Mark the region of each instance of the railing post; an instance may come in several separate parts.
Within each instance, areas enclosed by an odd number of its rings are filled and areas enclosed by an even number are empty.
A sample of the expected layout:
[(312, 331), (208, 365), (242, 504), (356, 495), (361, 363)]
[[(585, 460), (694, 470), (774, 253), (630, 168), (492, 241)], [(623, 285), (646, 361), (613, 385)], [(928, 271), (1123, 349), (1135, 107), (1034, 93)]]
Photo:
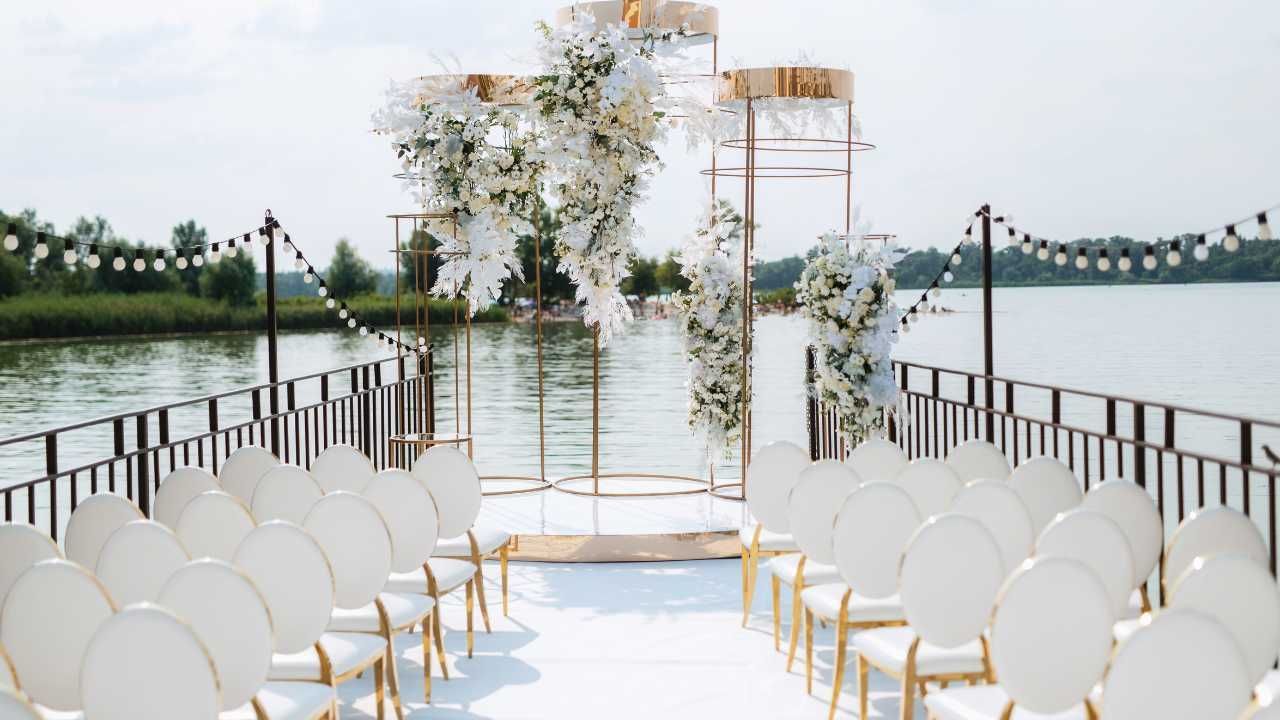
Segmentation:
[[(270, 450), (279, 457), (280, 454), (279, 395), (277, 386), (279, 379), (277, 328), (278, 330), (277, 298), (275, 270), (276, 242), (270, 241), (265, 254), (266, 310), (266, 318), (268, 345), (268, 373), (270, 386), (269, 399), (271, 438)], [(274, 236), (273, 229), (274, 219), (269, 209), (265, 213), (264, 223), (269, 239)]]
[(365, 365), (361, 374), (362, 393), (361, 398), (362, 426), (362, 448), (366, 457), (372, 458), (372, 398), (370, 392), (370, 373), (369, 366)]
[(141, 414), (136, 417), (136, 429), (137, 449), (141, 452), (137, 455), (138, 465), (138, 473), (137, 477), (138, 487), (136, 499), (138, 506), (145, 517), (150, 517), (150, 496), (151, 492), (149, 468), (145, 451), (148, 445), (148, 422), (146, 414)]
[(1134, 480), (1141, 487), (1146, 488), (1146, 461), (1145, 438), (1145, 405), (1136, 402), (1134, 406), (1133, 434), (1134, 440)]
[[(58, 455), (56, 433), (48, 433), (45, 438), (46, 471), (50, 488), (49, 492), (50, 512), (50, 525), (49, 529), (50, 537), (56, 542), (58, 538), (57, 521), (58, 500), (57, 495)], [(28, 488), (29, 493), (35, 493), (35, 486)]]
[[(809, 444), (809, 451), (811, 460), (815, 461), (819, 460), (818, 436), (817, 424), (819, 407), (813, 384), (815, 364), (815, 356), (814, 349), (811, 345), (806, 347), (805, 354), (805, 379), (804, 384), (806, 396), (806, 420)], [(892, 420), (890, 420), (890, 427), (892, 433)]]
[(217, 398), (211, 398), (208, 403), (208, 427), (211, 439), (210, 446), (210, 471), (215, 474), (217, 473), (217, 433), (219, 424)]
[(989, 411), (986, 415), (986, 440), (994, 443), (994, 414), (990, 411), (993, 407), (994, 384), (992, 379), (994, 375), (993, 354), (993, 318), (992, 295), (992, 251), (990, 205), (984, 205), (982, 209), (982, 255), (983, 277), (983, 316), (984, 338), (984, 366), (986, 397), (986, 407)]

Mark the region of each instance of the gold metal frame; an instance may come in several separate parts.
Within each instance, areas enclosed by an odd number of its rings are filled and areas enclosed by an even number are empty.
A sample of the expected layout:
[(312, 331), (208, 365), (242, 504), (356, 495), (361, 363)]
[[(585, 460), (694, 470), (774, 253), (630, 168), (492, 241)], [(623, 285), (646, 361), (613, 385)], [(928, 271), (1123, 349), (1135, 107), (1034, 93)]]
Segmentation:
[[(482, 556), (479, 550), (478, 543), (473, 531), (469, 529), (466, 534), (469, 540), (470, 550), (469, 556), (439, 556), (444, 557), (470, 560), (476, 567), (475, 580), (482, 617), (486, 632), (491, 634), (491, 629), (484, 592), (483, 571), (483, 561), (486, 557), (490, 557), (496, 553), (499, 560), (502, 597), (503, 617), (509, 615), (508, 565), (512, 542), (512, 537), (486, 556)], [(531, 492), (530, 490), (513, 492)]]
[[(828, 618), (818, 616), (819, 620), (836, 622), (837, 651), (835, 661), (832, 694), (828, 720), (833, 720), (843, 680), (848, 646), (848, 635), (850, 631), (888, 627), (906, 626), (906, 620), (850, 622), (847, 616), (848, 604), (853, 590), (847, 588), (842, 598), (838, 618)], [(812, 695), (813, 665), (813, 624), (815, 612), (804, 607), (806, 671), (806, 692)], [(860, 674), (860, 690), (866, 687), (865, 676)], [(904, 698), (902, 707), (906, 707), (907, 700)]]
[(580, 10), (588, 11), (599, 23), (618, 25), (631, 30), (641, 30), (652, 27), (662, 30), (675, 30), (688, 23), (691, 35), (690, 39), (694, 41), (716, 40), (719, 33), (719, 12), (717, 8), (701, 3), (684, 0), (600, 0), (588, 2), (580, 2), (556, 10), (555, 17), (556, 26), (566, 25), (573, 21)]
[[(763, 528), (762, 524), (757, 524), (753, 532), (751, 544), (742, 546), (745, 551), (741, 553), (741, 570), (743, 609), (742, 628), (746, 627), (748, 622), (761, 558), (770, 558), (797, 552), (793, 550), (781, 551), (760, 549), (759, 543)], [(725, 497), (716, 493), (716, 488), (712, 487), (708, 492), (719, 497)], [(775, 627), (778, 622), (775, 602)], [(775, 648), (777, 633), (775, 630)], [(730, 497), (724, 499), (738, 499)]]
[[(885, 675), (901, 681), (901, 718), (908, 720), (914, 719), (914, 699), (917, 686), (922, 700), (927, 693), (927, 682), (937, 682), (941, 689), (946, 689), (951, 682), (964, 682), (968, 684), (995, 683), (995, 677), (991, 666), (988, 641), (984, 635), (979, 635), (982, 651), (983, 671), (971, 673), (944, 673), (923, 675), (916, 672), (916, 656), (921, 639), (917, 635), (908, 650), (902, 674), (868, 660), (862, 653), (858, 653), (857, 660), (860, 717), (866, 717), (868, 701), (868, 688), (867, 684), (869, 667), (874, 667)], [(833, 718), (840, 687), (838, 682), (834, 689), (829, 718)], [(837, 669), (838, 677), (843, 671)]]
[(425, 85), (431, 86), (422, 90), (415, 98), (415, 103), (420, 103), (447, 95), (473, 92), (481, 102), (499, 107), (517, 108), (530, 106), (535, 92), (533, 79), (525, 76), (504, 74), (471, 73), (467, 74), (444, 73), (421, 76), (416, 79)]

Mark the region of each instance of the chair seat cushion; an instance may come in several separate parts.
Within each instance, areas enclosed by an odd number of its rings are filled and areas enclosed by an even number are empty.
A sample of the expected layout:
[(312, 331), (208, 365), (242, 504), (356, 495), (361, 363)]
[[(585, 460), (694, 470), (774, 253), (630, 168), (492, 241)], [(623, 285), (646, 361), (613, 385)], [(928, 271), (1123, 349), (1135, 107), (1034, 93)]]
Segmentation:
[[(428, 563), (436, 579), (439, 593), (443, 595), (464, 584), (474, 576), (476, 568), (472, 563), (462, 560), (442, 558), (431, 558)], [(384, 589), (388, 592), (397, 593), (409, 593), (428, 594), (428, 584), (425, 571), (420, 568), (406, 573), (392, 573)]]
[[(434, 606), (434, 601), (430, 596), (414, 593), (392, 593), (382, 592), (379, 597), (386, 611), (392, 629), (401, 629), (417, 623), (430, 613)], [(328, 630), (336, 632), (381, 632), (380, 621), (375, 602), (353, 610), (334, 608)]]
[(1140, 618), (1133, 618), (1117, 621), (1113, 626), (1113, 638), (1117, 644), (1122, 644), (1135, 632), (1141, 627), (1141, 622)]
[[(924, 697), (924, 704), (931, 717), (941, 720), (998, 720), (1008, 700), (1007, 694), (997, 685), (979, 685), (952, 688), (931, 692)], [(1085, 715), (1082, 703), (1063, 713), (1049, 714), (1036, 713), (1017, 707), (1012, 714), (1013, 720), (1084, 720)]]
[[(784, 533), (776, 533), (762, 528), (759, 539), (759, 549), (764, 551), (785, 552), (797, 552), (799, 549), (791, 535)], [(750, 548), (755, 532), (756, 526), (747, 526), (740, 528), (739, 535), (741, 543), (744, 548)]]
[[(877, 667), (899, 675), (904, 671), (908, 652), (917, 635), (910, 627), (886, 627), (856, 633), (853, 637), (853, 643), (859, 653)], [(954, 648), (945, 648), (924, 642), (920, 643), (916, 653), (916, 675), (923, 676), (984, 672), (981, 643), (976, 640)]]
[(1255, 688), (1255, 694), (1260, 702), (1273, 703), (1280, 697), (1280, 671), (1274, 670), (1270, 670), (1264, 675), (1262, 679)]
[[(470, 529), (476, 538), (478, 551), (482, 557), (494, 552), (507, 543), (511, 539), (511, 534), (495, 529), (477, 526)], [(471, 558), (471, 549), (469, 537), (465, 533), (457, 537), (439, 540), (433, 555), (437, 557), (456, 558)]]
[[(334, 699), (334, 692), (332, 688), (324, 684), (305, 682), (269, 682), (264, 684), (255, 697), (271, 720), (311, 720), (327, 711)], [(245, 704), (239, 708), (219, 714), (219, 720), (256, 720), (257, 716), (250, 704)]]
[(1123, 612), (1123, 619), (1137, 618), (1143, 613), (1142, 602), (1142, 597), (1140, 591), (1135, 589), (1131, 594), (1128, 602)]
[[(836, 583), (842, 582), (837, 567), (806, 560), (804, 570), (804, 582), (806, 586)], [(783, 583), (794, 586), (796, 573), (801, 557), (800, 553), (792, 553), (772, 558), (767, 564), (768, 570), (780, 579)]]
[(64, 711), (54, 710), (41, 705), (35, 704), (36, 711), (43, 720), (83, 720), (84, 716), (81, 711)]
[[(333, 676), (339, 677), (357, 668), (364, 667), (385, 652), (385, 643), (380, 636), (362, 633), (327, 632), (320, 639), (320, 644), (329, 656)], [(319, 658), (313, 647), (300, 652), (290, 654), (274, 653), (268, 677), (273, 680), (296, 680), (321, 681)]]
[[(851, 595), (847, 608), (846, 619), (851, 622), (880, 622), (899, 621), (904, 619), (902, 604), (897, 594), (884, 598), (870, 598), (856, 594)], [(843, 594), (850, 588), (842, 583), (833, 583), (805, 588), (800, 595), (803, 605), (821, 618), (832, 620), (838, 619)]]

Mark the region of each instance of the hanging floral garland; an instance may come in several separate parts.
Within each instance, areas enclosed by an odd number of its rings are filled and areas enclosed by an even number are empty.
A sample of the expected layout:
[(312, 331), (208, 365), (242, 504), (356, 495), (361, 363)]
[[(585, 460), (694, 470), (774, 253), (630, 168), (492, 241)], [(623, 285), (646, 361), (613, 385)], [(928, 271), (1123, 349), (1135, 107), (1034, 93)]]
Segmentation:
[(821, 236), (816, 255), (809, 260), (796, 284), (797, 300), (809, 324), (816, 357), (814, 384), (820, 400), (837, 411), (844, 440), (852, 446), (883, 431), (886, 412), (897, 404), (898, 396), (890, 355), (891, 346), (896, 340), (900, 313), (892, 298), (896, 283), (888, 274), (902, 254), (895, 246), (866, 240), (861, 235), (847, 236), (830, 233)]
[(648, 180), (661, 166), (655, 147), (666, 134), (659, 105), (664, 91), (652, 61), (657, 38), (648, 34), (642, 42), (633, 43), (621, 28), (612, 25), (597, 29), (591, 15), (581, 12), (575, 21), (555, 31), (541, 23), (540, 55), (545, 69), (535, 80), (535, 105), (544, 124), (548, 166), (555, 178), (550, 185), (558, 204), (563, 225), (555, 241), (561, 269), (575, 285), (577, 300), (585, 305), (584, 322), (598, 329), (602, 346), (631, 318), (631, 312), (619, 288), (636, 253), (635, 240), (639, 233), (632, 210), (643, 197)]
[(481, 103), (473, 89), (453, 94), (426, 91), (421, 82), (394, 85), (388, 93), (388, 105), (373, 118), (378, 131), (392, 135), (392, 145), (402, 163), (406, 185), (425, 209), (457, 214), (456, 238), (452, 227), (437, 227), (438, 250), (445, 257), (431, 292), (446, 297), (466, 296), (471, 314), (484, 310), (498, 299), (503, 281), (512, 275), (523, 279), (517, 248), (518, 237), (532, 233), (531, 215), (537, 193), (537, 176), (542, 164), (534, 134), (520, 129), (518, 116), (512, 111)]
[(688, 391), (688, 424), (693, 433), (702, 439), (709, 462), (725, 454), (741, 433), (743, 380), (742, 373), (742, 308), (743, 294), (740, 256), (735, 257), (743, 220), (727, 202), (721, 201), (715, 208), (700, 215), (702, 225), (680, 256), (681, 274), (690, 281), (689, 290), (675, 293), (672, 301), (678, 313), (689, 366)]

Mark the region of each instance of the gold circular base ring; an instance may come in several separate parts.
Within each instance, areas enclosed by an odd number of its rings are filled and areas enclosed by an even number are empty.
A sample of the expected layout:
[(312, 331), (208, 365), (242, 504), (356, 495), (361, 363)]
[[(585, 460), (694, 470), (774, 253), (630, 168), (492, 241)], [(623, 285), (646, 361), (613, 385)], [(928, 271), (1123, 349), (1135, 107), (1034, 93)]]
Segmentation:
[(742, 178), (751, 177), (755, 179), (788, 179), (811, 178), (842, 177), (850, 175), (851, 171), (847, 168), (825, 167), (779, 166), (754, 166), (753, 168), (741, 167), (719, 167), (712, 169), (703, 169), (699, 171), (701, 175), (708, 176)]
[(533, 476), (509, 475), (487, 475), (480, 478), (482, 485), (487, 481), (496, 481), (527, 484), (527, 486), (509, 490), (500, 490), (482, 491), (483, 497), (525, 494), (545, 491), (552, 487), (552, 482), (544, 478)]
[(861, 152), (876, 149), (875, 145), (870, 143), (842, 139), (797, 137), (793, 138), (775, 137), (757, 137), (749, 142), (747, 138), (738, 138), (721, 141), (721, 147), (746, 150), (753, 149), (759, 152), (847, 153), (848, 152)]
[[(649, 473), (620, 473), (616, 472), (569, 476), (563, 477), (551, 482), (551, 486), (560, 491), (570, 494), (589, 497), (641, 498), (652, 497), (664, 497), (703, 494), (712, 486), (709, 480), (680, 475)], [(663, 491), (619, 492), (596, 492), (589, 490), (574, 489), (566, 485), (599, 479), (620, 479), (622, 478), (640, 480), (665, 480), (691, 484), (698, 486), (694, 489)]]
[[(745, 501), (745, 497), (742, 490), (743, 486), (743, 482), (733, 482), (713, 485), (707, 489), (708, 494), (720, 499), (736, 501)], [(737, 494), (725, 494), (735, 488), (738, 488)]]

